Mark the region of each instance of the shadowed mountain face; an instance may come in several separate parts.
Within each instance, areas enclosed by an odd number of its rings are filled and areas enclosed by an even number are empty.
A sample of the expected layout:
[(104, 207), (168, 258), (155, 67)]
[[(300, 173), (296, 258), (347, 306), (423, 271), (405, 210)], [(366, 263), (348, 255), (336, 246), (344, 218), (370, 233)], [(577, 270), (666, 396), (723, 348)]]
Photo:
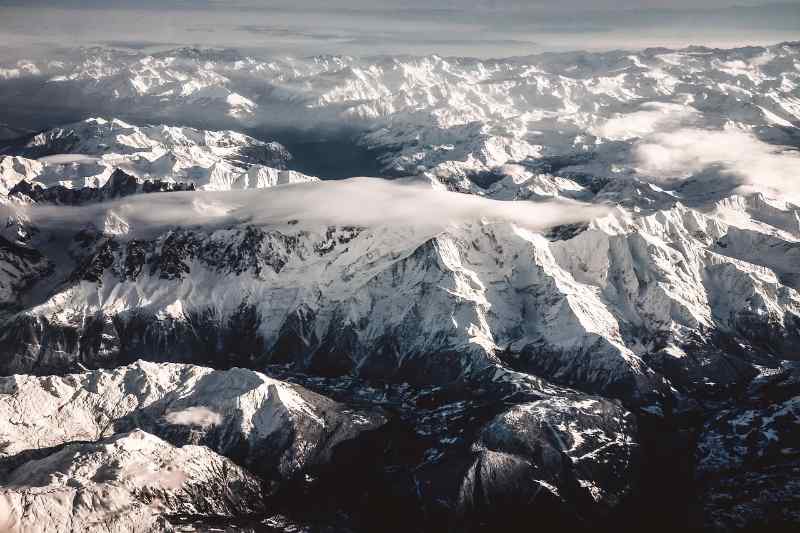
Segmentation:
[(314, 138), (312, 133), (305, 131), (298, 132), (255, 130), (251, 134), (258, 139), (278, 139), (293, 154), (293, 159), (287, 163), (289, 168), (307, 175), (317, 176), (321, 179), (341, 179), (356, 176), (379, 176), (384, 173), (379, 161), (379, 152), (368, 148), (358, 143), (357, 132), (335, 132), (320, 138)]
[(0, 453), (0, 524), (24, 532), (45, 520), (52, 531), (176, 531), (182, 528), (269, 531), (530, 531), (532, 526), (592, 531), (790, 529), (798, 525), (797, 364), (800, 329), (799, 51), (792, 43), (765, 47), (550, 54), (503, 60), (426, 57), (266, 59), (228, 50), (119, 51), (102, 47), (63, 52), (63, 61), (15, 61), (0, 67), (0, 95), (12, 103), (0, 118), (17, 137), (0, 145)]

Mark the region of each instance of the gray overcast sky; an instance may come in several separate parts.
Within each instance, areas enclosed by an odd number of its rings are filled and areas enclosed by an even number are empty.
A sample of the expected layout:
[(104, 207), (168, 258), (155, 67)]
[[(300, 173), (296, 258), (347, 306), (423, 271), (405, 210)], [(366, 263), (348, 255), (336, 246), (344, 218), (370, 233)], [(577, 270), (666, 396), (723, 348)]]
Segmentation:
[(0, 46), (8, 57), (55, 45), (62, 46), (105, 44), (135, 48), (153, 48), (191, 45), (238, 48), (266, 55), (307, 55), (323, 53), (369, 54), (394, 53), (459, 55), (489, 57), (520, 55), (555, 50), (638, 48), (649, 46), (677, 47), (692, 44), (731, 46), (800, 40), (800, 0), (777, 3), (761, 0), (559, 0), (554, 2), (505, 0), (129, 0), (0, 0)]
[(312, 9), (345, 7), (375, 9), (403, 9), (414, 8), (437, 9), (526, 9), (600, 11), (604, 10), (637, 9), (701, 9), (766, 5), (779, 3), (800, 4), (800, 0), (789, 0), (782, 2), (770, 0), (573, 0), (375, 0), (178, 0), (0, 0), (0, 6), (72, 7), (79, 8), (95, 7), (106, 8), (133, 7), (167, 8), (172, 7), (205, 8), (211, 6), (250, 6), (260, 8), (268, 8), (278, 6), (290, 6)]

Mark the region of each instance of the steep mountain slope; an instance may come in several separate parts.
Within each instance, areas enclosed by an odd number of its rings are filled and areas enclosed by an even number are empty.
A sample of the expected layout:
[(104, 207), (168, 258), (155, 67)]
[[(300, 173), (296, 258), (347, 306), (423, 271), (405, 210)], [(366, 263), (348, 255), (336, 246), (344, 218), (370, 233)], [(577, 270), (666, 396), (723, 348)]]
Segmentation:
[[(367, 383), (408, 383), (421, 390), (476, 387), (485, 397), (457, 391), (451, 401), (466, 401), (465, 414), (488, 401), (495, 416), (527, 420), (502, 439), (502, 417), (479, 436), (480, 420), (467, 423), (469, 438), (447, 425), (427, 434), (421, 425), (427, 416), (415, 410), (403, 417), (417, 433), (416, 445), (432, 450), (429, 457), (406, 458), (403, 468), (418, 468), (422, 500), (433, 516), (462, 516), (469, 524), (514, 494), (530, 503), (515, 500), (504, 516), (514, 516), (533, 501), (555, 513), (547, 519), (560, 524), (577, 504), (579, 523), (605, 510), (628, 498), (635, 483), (632, 430), (611, 426), (608, 418), (583, 418), (580, 396), (568, 401), (565, 415), (558, 403), (529, 420), (523, 404), (576, 394), (531, 377), (622, 400), (642, 416), (716, 416), (698, 405), (739, 387), (765, 368), (777, 368), (796, 355), (800, 298), (794, 286), (797, 269), (793, 260), (792, 207), (735, 196), (703, 213), (678, 203), (646, 213), (619, 208), (590, 222), (540, 233), (503, 220), (447, 222), (445, 210), (441, 225), (321, 225), (312, 218), (256, 218), (247, 210), (232, 218), (186, 218), (186, 227), (160, 226), (138, 216), (137, 204), (93, 204), (93, 216), (106, 221), (125, 212), (128, 219), (99, 231), (93, 225), (77, 233), (61, 272), (41, 274), (41, 290), (20, 290), (16, 300), (27, 303), (8, 313), (1, 349), (4, 372), (59, 373), (87, 366), (114, 366), (142, 356), (155, 361), (185, 361), (226, 367), (276, 365), (335, 380), (355, 376)], [(581, 455), (568, 459), (569, 472), (537, 453), (532, 458), (516, 442), (541, 420), (554, 426), (577, 424), (575, 432), (609, 432), (597, 443), (625, 466), (622, 479), (591, 466), (577, 468)], [(22, 227), (34, 237), (15, 247), (57, 259), (50, 243), (71, 226), (54, 229), (35, 207), (23, 210)], [(254, 206), (294, 205), (281, 199), (313, 199), (319, 190), (338, 202), (340, 185), (323, 184), (246, 193)], [(164, 437), (164, 425), (149, 425), (166, 411), (160, 406), (129, 419), (121, 415), (117, 430), (139, 427)], [(168, 193), (170, 210), (178, 217), (207, 193)], [(229, 455), (235, 449), (203, 431), (198, 441)], [(554, 441), (558, 455), (588, 438), (563, 436)], [(759, 510), (735, 513), (745, 525), (759, 516)], [(500, 402), (511, 402), (521, 412), (503, 416)], [(228, 213), (222, 198), (209, 196), (208, 204)], [(431, 437), (456, 444), (430, 448)], [(367, 181), (341, 184), (370, 191)], [(782, 406), (765, 405), (764, 417)], [(15, 432), (8, 442), (28, 442)], [(531, 479), (528, 465), (532, 460), (537, 474)], [(452, 492), (457, 479), (465, 492)], [(358, 401), (374, 402), (371, 392)], [(532, 202), (534, 212), (548, 204)], [(462, 448), (471, 442), (476, 456)]]
[[(15, 318), (3, 337), (3, 365), (8, 373), (70, 368), (77, 361), (90, 365), (102, 364), (142, 353), (155, 360), (173, 358), (177, 347), (191, 360), (253, 365), (257, 360), (290, 362), (326, 374), (355, 373), (414, 381), (447, 380), (496, 362), (499, 350), (517, 358), (524, 351), (550, 352), (555, 360), (545, 372), (596, 391), (614, 387), (631, 400), (653, 393), (657, 387), (638, 357), (624, 345), (617, 321), (593, 293), (557, 265), (546, 239), (510, 224), (455, 227), (433, 236), (413, 229), (290, 226), (286, 229), (245, 226), (209, 231), (174, 229), (149, 241), (90, 233), (74, 250), (77, 267), (51, 296)], [(521, 327), (516, 318), (547, 302), (556, 308)], [(438, 374), (427, 374), (431, 359), (443, 357)], [(217, 340), (197, 336), (197, 330)]]
[[(123, 218), (125, 232), (84, 230), (71, 248), (73, 264), (33, 306), (9, 317), (11, 327), (2, 335), (5, 372), (43, 371), (74, 368), (76, 362), (92, 366), (140, 357), (169, 361), (178, 351), (189, 361), (252, 365), (280, 361), (326, 375), (349, 373), (435, 385), (498, 362), (592, 392), (601, 392), (636, 402), (656, 400), (668, 387), (659, 374), (684, 392), (709, 380), (720, 385), (737, 381), (752, 363), (773, 365), (795, 352), (800, 299), (794, 286), (793, 240), (787, 235), (754, 241), (752, 230), (741, 229), (677, 203), (646, 216), (620, 209), (569, 235), (544, 236), (507, 222), (464, 223), (438, 229), (319, 225), (309, 222), (259, 226), (245, 216), (244, 223), (209, 220), (210, 228), (193, 226), (150, 232), (143, 240)], [(136, 219), (136, 203), (98, 212), (100, 221), (127, 211)], [(51, 231), (45, 231), (30, 242), (47, 258)], [(335, 188), (291, 189), (301, 196)], [(170, 210), (197, 200), (179, 195)], [(743, 364), (731, 374), (730, 356)], [(430, 363), (439, 357), (438, 372), (430, 374)]]
[[(326, 398), (248, 370), (213, 371), (207, 368), (175, 364), (162, 365), (138, 362), (115, 370), (56, 377), (15, 376), (3, 379), (0, 403), (6, 422), (0, 432), (6, 444), (2, 453), (12, 464), (28, 450), (56, 447), (74, 441), (95, 441), (131, 427), (139, 427), (179, 444), (203, 444), (221, 453), (231, 454), (254, 470), (277, 479), (292, 476), (307, 465), (327, 459), (336, 444), (380, 425), (384, 421), (380, 415), (348, 410)], [(57, 427), (48, 427), (45, 421), (55, 422)]]

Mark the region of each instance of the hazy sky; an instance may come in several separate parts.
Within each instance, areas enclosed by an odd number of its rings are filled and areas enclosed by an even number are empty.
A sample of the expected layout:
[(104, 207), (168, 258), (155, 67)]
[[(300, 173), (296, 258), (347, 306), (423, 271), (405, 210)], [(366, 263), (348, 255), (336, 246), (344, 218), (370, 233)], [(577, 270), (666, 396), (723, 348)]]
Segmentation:
[[(549, 11), (566, 9), (587, 11), (633, 9), (711, 9), (739, 6), (753, 6), (779, 3), (768, 0), (571, 0), (373, 0), (170, 0), (0, 0), (2, 6), (15, 5), (24, 6), (69, 7), (85, 8), (90, 7), (112, 8), (145, 6), (156, 8), (172, 7), (193, 8), (205, 8), (213, 6), (248, 6), (258, 8), (268, 8), (278, 6), (289, 6), (306, 9), (335, 8), (345, 7), (367, 9), (405, 9), (414, 8), (437, 9), (540, 9)], [(783, 3), (800, 3), (796, 1), (788, 1)]]
[(518, 0), (345, 0), (333, 1), (311, 0), (0, 0), (0, 45), (7, 56), (54, 46), (106, 44), (136, 48), (153, 48), (192, 45), (238, 48), (267, 55), (307, 55), (325, 53), (342, 53), (358, 55), (390, 53), (461, 55), (488, 57), (519, 55), (555, 50), (633, 48), (697, 44), (723, 46), (770, 43), (800, 39), (800, 0), (777, 4), (759, 0), (595, 0), (522, 1)]

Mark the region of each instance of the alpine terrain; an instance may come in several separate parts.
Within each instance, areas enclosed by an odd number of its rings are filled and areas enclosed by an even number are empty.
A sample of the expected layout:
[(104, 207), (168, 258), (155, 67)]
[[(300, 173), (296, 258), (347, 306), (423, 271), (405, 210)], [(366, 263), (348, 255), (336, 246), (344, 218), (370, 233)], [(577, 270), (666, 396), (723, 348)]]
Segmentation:
[(790, 531), (800, 523), (800, 43), (762, 47), (551, 53), (495, 60), (429, 56), (267, 58), (227, 49), (187, 48), (153, 51), (100, 46), (61, 50), (47, 59), (0, 61), (0, 394), (0, 532), (302, 531), (314, 532), (673, 531)]

